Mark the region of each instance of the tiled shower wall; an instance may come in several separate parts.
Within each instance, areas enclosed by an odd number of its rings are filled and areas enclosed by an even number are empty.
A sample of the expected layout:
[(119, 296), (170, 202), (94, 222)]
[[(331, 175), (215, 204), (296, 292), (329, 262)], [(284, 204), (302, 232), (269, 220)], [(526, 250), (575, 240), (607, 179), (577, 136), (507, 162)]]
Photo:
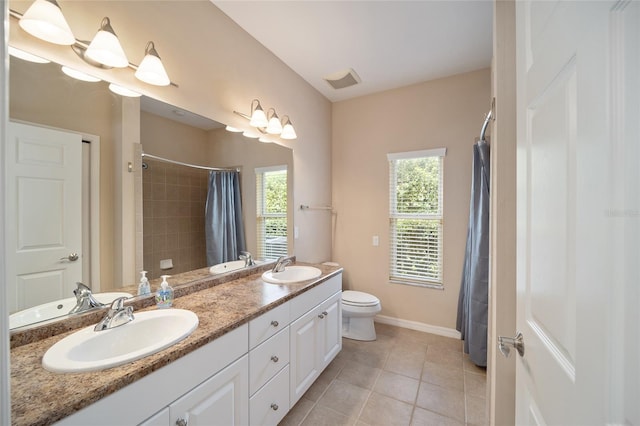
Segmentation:
[[(157, 278), (164, 274), (171, 275), (206, 267), (206, 254), (204, 220), (208, 181), (208, 171), (157, 161), (147, 157), (142, 159), (147, 168), (143, 168), (143, 264), (149, 278)], [(172, 259), (173, 269), (160, 270), (160, 260)]]

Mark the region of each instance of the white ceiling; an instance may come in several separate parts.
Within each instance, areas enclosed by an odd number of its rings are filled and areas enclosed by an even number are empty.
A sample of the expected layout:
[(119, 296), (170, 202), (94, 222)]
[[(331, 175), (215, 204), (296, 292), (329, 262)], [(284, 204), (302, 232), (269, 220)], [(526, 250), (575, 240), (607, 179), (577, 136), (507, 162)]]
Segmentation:
[[(493, 4), (491, 0), (337, 1), (312, 1), (308, 0), (278, 1), (210, 0), (222, 11), (331, 101), (338, 101), (447, 76), (489, 67), (492, 53), (492, 24)], [(362, 79), (361, 85), (335, 90), (322, 78), (352, 67)]]

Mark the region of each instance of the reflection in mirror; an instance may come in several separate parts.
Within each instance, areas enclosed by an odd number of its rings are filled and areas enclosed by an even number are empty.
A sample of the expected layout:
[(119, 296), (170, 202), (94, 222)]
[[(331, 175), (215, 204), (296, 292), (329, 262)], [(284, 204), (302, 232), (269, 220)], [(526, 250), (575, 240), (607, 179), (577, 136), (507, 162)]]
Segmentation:
[[(12, 294), (10, 313), (36, 306), (73, 297), (72, 289), (77, 281), (82, 281), (91, 287), (95, 294), (116, 291), (123, 287), (136, 285), (137, 277), (117, 278), (113, 260), (122, 250), (117, 241), (118, 220), (114, 206), (118, 204), (118, 185), (125, 168), (116, 162), (118, 145), (123, 137), (119, 132), (123, 119), (123, 102), (129, 102), (110, 92), (105, 82), (91, 83), (75, 80), (63, 74), (58, 64), (36, 64), (10, 57), (10, 120), (55, 129), (78, 135), (89, 143), (84, 143), (80, 170), (82, 216), (81, 247), (73, 250), (78, 253), (82, 268), (79, 277), (70, 278), (60, 275), (59, 281), (67, 283), (51, 294), (36, 285), (20, 287), (15, 277), (6, 279), (16, 287)], [(256, 220), (256, 168), (283, 165), (292, 171), (293, 163), (291, 150), (275, 144), (263, 144), (226, 131), (218, 123), (215, 127), (203, 128), (201, 122), (183, 122), (187, 119), (207, 120), (184, 111), (144, 97), (138, 101), (142, 109), (139, 116), (141, 151), (164, 158), (194, 164), (240, 169), (242, 201), (247, 250), (255, 254), (258, 250)], [(193, 236), (201, 235), (203, 226), (197, 224), (198, 220), (177, 220), (159, 217), (160, 209), (139, 211), (140, 219), (151, 217), (149, 231), (138, 246), (143, 248), (144, 267), (153, 272), (163, 271), (170, 275), (200, 267), (211, 266), (192, 260), (202, 258), (200, 242), (192, 243), (169, 232), (163, 237), (158, 236), (158, 229), (173, 230), (177, 226)], [(139, 195), (145, 199), (156, 196), (162, 189), (146, 184), (143, 192), (141, 179)], [(204, 192), (201, 182), (192, 189), (179, 188), (178, 197)], [(47, 217), (49, 204), (34, 212), (34, 219)], [(179, 214), (186, 216), (186, 205), (178, 203), (165, 209), (177, 209)], [(172, 259), (173, 269), (160, 269), (160, 260)], [(192, 208), (201, 209), (202, 201), (189, 201), (189, 218)], [(289, 173), (287, 194), (292, 195), (292, 173)], [(287, 207), (288, 224), (292, 223), (292, 206)], [(55, 258), (54, 267), (59, 266), (61, 257), (68, 257), (70, 252)], [(149, 243), (154, 246), (151, 256), (145, 253)], [(177, 248), (179, 252), (171, 253), (169, 248)], [(64, 315), (65, 310), (59, 308), (58, 313)]]

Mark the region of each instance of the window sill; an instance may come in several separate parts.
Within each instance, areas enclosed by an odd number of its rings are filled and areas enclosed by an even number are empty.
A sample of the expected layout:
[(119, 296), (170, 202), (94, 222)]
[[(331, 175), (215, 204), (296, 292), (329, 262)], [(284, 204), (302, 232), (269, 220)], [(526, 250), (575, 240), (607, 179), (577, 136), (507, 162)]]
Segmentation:
[(430, 283), (422, 283), (412, 282), (397, 280), (390, 279), (389, 282), (391, 284), (395, 284), (406, 285), (410, 286), (427, 288), (439, 290), (444, 290), (444, 286), (442, 284)]

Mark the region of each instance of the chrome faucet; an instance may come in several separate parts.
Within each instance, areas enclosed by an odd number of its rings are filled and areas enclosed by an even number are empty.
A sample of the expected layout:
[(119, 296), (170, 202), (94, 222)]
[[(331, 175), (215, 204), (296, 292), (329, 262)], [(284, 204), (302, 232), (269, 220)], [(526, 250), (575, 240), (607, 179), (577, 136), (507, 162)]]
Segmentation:
[(292, 260), (286, 256), (280, 256), (277, 260), (276, 264), (275, 265), (272, 269), (272, 273), (277, 273), (282, 272), (284, 271), (286, 266), (292, 263)]
[(245, 251), (241, 251), (239, 257), (240, 260), (244, 260), (245, 262), (245, 267), (252, 266), (256, 265), (255, 264), (255, 263), (250, 252)]
[(80, 282), (76, 282), (77, 288), (73, 292), (76, 297), (77, 301), (76, 305), (69, 311), (69, 314), (73, 314), (82, 312), (90, 310), (95, 308), (99, 308), (107, 306), (96, 300), (92, 294), (91, 289), (87, 286)]
[(100, 331), (117, 327), (126, 324), (134, 319), (133, 310), (133, 306), (124, 306), (124, 302), (128, 297), (119, 297), (113, 301), (110, 308), (104, 318), (94, 327), (94, 331)]

